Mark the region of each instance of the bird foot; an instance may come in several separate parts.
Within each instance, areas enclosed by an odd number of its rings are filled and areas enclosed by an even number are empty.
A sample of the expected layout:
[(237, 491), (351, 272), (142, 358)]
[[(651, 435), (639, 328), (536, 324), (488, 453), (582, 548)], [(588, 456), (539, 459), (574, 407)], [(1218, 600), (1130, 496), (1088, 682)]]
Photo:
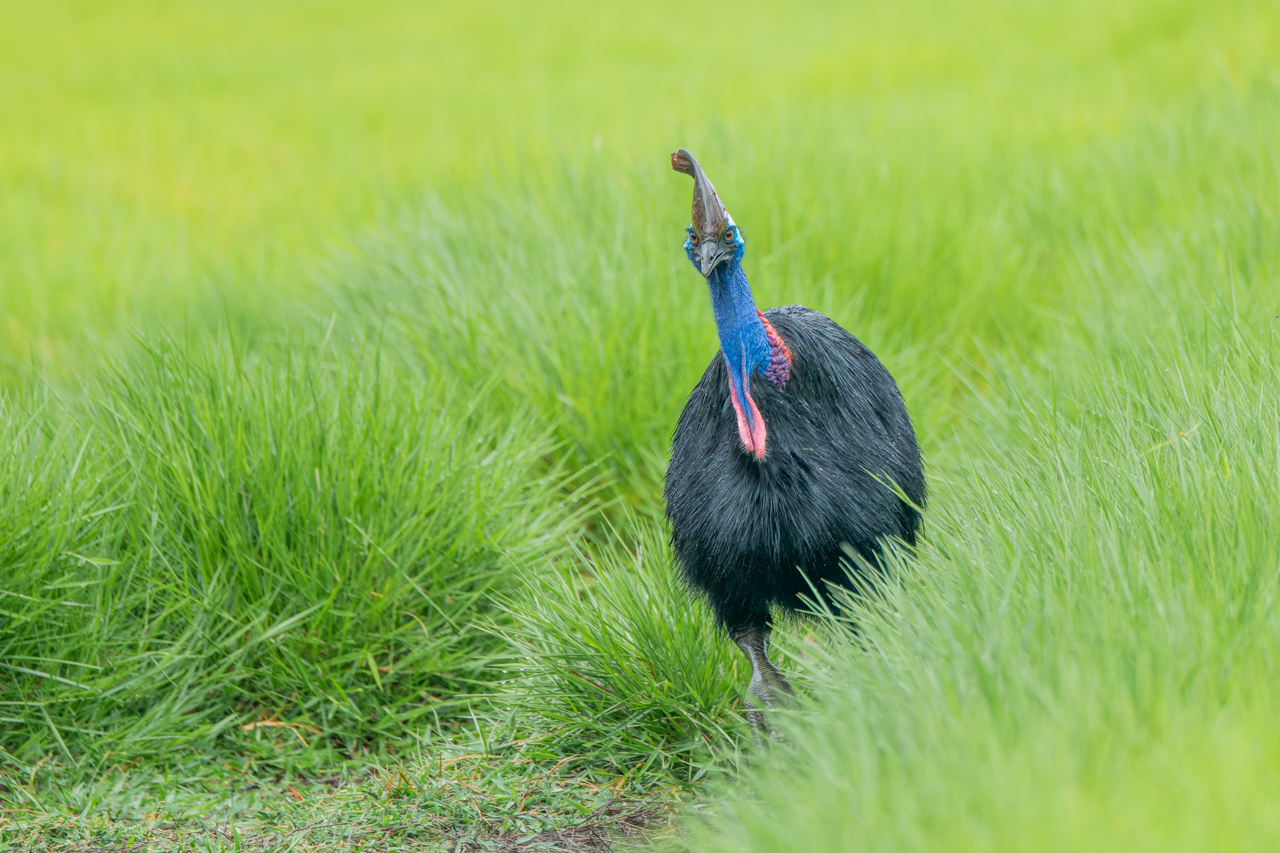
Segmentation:
[(780, 736), (767, 719), (766, 711), (790, 704), (793, 692), (787, 680), (768, 658), (767, 648), (770, 631), (766, 628), (757, 628), (735, 633), (732, 638), (751, 662), (753, 671), (748, 687), (748, 696), (744, 704), (746, 716), (759, 745), (763, 746), (765, 733), (775, 739)]

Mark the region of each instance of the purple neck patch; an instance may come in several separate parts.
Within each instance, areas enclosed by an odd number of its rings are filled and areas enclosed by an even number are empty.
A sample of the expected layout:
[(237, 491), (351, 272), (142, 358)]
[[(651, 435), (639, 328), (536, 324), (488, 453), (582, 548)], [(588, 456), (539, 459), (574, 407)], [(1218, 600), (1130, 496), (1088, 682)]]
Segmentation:
[(764, 327), (770, 350), (770, 360), (763, 373), (765, 379), (776, 386), (784, 388), (790, 376), (791, 368), (791, 354), (780, 336), (761, 311), (756, 310)]

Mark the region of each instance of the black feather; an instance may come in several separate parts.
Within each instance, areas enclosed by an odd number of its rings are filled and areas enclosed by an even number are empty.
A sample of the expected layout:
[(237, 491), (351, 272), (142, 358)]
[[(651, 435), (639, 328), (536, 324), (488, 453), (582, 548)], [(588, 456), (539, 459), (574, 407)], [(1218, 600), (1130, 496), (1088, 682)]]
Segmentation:
[[(916, 437), (900, 393), (890, 374), (869, 349), (829, 318), (799, 305), (771, 309), (764, 313), (790, 350), (793, 365), (785, 388), (772, 385), (756, 371), (749, 385), (769, 432), (765, 459), (756, 460), (740, 443), (723, 355), (718, 352), (685, 406), (675, 432), (665, 486), (666, 511), (672, 525), (673, 545), (687, 583), (707, 597), (719, 622), (731, 631), (770, 625), (770, 605), (796, 610), (813, 587), (826, 596), (828, 583), (850, 586), (848, 548), (872, 566), (878, 566), (882, 539), (893, 538), (914, 545), (925, 497), (925, 482)], [(901, 501), (890, 485), (895, 483), (912, 503)], [(863, 573), (857, 583), (874, 581)]]

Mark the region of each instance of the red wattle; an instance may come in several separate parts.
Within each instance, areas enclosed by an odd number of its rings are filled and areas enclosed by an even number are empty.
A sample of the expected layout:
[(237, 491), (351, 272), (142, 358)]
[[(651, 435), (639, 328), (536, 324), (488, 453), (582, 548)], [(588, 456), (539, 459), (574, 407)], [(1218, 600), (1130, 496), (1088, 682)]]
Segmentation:
[(749, 386), (749, 379), (744, 379), (744, 394), (751, 416), (750, 426), (744, 408), (734, 385), (730, 381), (731, 400), (736, 413), (739, 436), (744, 447), (758, 459), (763, 459), (766, 451), (766, 430), (764, 421), (750, 393)]

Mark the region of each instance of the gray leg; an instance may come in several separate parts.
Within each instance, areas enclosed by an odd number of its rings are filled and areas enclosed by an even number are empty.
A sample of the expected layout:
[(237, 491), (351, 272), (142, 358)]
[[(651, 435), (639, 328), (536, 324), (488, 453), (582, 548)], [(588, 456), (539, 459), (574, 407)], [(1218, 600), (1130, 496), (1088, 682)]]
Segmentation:
[(793, 692), (786, 679), (768, 658), (767, 647), (771, 631), (767, 626), (735, 632), (731, 637), (751, 662), (753, 671), (745, 704), (747, 717), (759, 741), (768, 727), (764, 711), (783, 704)]

